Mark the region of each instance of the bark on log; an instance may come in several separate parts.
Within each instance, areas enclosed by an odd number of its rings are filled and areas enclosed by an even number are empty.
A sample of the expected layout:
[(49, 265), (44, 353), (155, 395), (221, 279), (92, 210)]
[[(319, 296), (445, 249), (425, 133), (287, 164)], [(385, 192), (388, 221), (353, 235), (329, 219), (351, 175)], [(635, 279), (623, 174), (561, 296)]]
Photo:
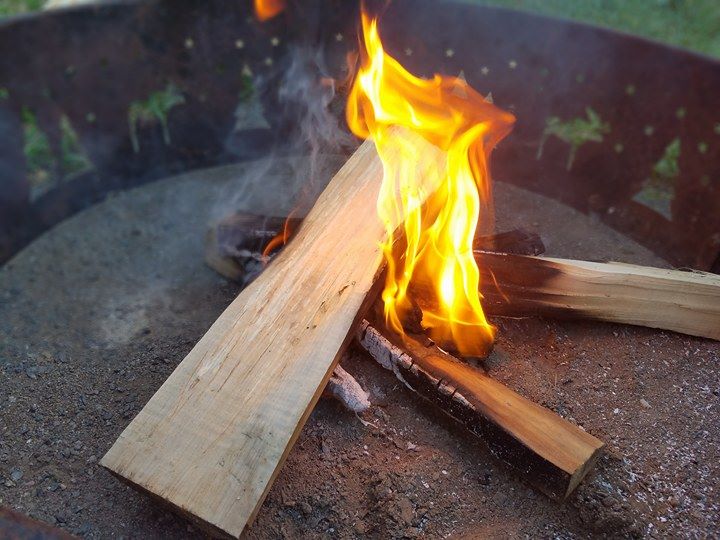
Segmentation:
[(364, 319), (356, 334), (357, 342), (382, 366), (394, 372), (397, 378), (422, 397), (434, 404), (485, 442), (492, 453), (511, 467), (524, 479), (551, 498), (562, 500), (574, 490), (596, 461), (604, 447), (601, 441), (551, 411), (524, 398), (502, 384), (435, 347), (428, 339), (425, 344), (410, 335), (403, 340), (401, 348), (385, 337), (394, 335), (383, 328), (383, 334)]

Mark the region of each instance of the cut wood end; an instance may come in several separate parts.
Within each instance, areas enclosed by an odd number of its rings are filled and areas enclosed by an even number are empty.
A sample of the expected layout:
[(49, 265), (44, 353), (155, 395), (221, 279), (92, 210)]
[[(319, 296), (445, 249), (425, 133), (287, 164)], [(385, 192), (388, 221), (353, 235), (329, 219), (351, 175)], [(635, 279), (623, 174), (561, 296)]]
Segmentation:
[(562, 499), (563, 500), (567, 499), (592, 469), (598, 460), (604, 452), (605, 444), (597, 438), (596, 440), (598, 445), (587, 460), (579, 467), (571, 477), (566, 491)]

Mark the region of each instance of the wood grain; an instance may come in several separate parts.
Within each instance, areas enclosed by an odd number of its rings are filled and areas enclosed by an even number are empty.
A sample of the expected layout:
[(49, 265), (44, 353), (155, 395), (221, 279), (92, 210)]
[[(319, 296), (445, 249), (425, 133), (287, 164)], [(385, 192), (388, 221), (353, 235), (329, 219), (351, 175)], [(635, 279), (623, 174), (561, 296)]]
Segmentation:
[(521, 396), (506, 386), (436, 347), (432, 342), (409, 335), (400, 338), (376, 322), (377, 329), (367, 321), (363, 321), (356, 336), (360, 345), (385, 368), (390, 370), (411, 389), (440, 408), (481, 439), (495, 456), (510, 466), (525, 480), (552, 498), (562, 500), (572, 492), (597, 460), (604, 445), (600, 440), (549, 410)]
[(613, 262), (609, 263), (479, 252), (475, 252), (482, 277), (484, 301), (483, 305), (490, 314), (547, 315), (578, 319), (594, 319), (664, 329), (691, 335), (720, 340), (720, 276), (707, 273), (653, 268)]
[[(376, 203), (382, 179), (382, 165), (371, 142), (362, 145), (331, 181), (289, 245), (252, 284), (230, 305), (116, 441), (100, 463), (114, 473), (189, 514), (214, 533), (239, 537), (248, 523), (252, 521), (309, 414), (320, 395), (365, 304), (381, 266), (379, 243), (386, 234), (377, 216)], [(424, 141), (428, 163), (444, 159), (444, 154)]]

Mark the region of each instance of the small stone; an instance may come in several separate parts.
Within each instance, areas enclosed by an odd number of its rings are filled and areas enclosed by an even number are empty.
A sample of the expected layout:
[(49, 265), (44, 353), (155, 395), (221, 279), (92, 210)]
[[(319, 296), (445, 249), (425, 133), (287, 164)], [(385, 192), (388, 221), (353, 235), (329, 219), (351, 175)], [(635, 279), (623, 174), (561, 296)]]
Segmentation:
[(479, 482), (480, 484), (486, 486), (490, 485), (492, 482), (492, 477), (491, 473), (485, 473), (480, 475)]
[(418, 451), (418, 447), (416, 444), (409, 442), (407, 444), (407, 450), (410, 451)]
[(644, 399), (640, 399), (640, 403), (642, 406), (643, 407), (647, 409), (650, 409), (651, 407), (650, 403)]
[(409, 499), (405, 498), (401, 498), (398, 502), (400, 513), (400, 517), (405, 524), (411, 524), (414, 513), (412, 504)]
[(605, 496), (602, 501), (603, 505), (607, 508), (611, 508), (617, 504), (617, 500), (614, 497), (610, 496)]
[(312, 507), (309, 503), (302, 501), (304, 502), (300, 502), (298, 506), (303, 514), (306, 516), (310, 515), (312, 512)]
[(403, 531), (403, 536), (406, 538), (415, 538), (419, 537), (422, 533), (422, 532), (419, 528), (415, 527), (411, 527), (406, 529)]
[(22, 479), (24, 474), (22, 470), (18, 468), (13, 468), (10, 473), (10, 478), (13, 482), (17, 482)]

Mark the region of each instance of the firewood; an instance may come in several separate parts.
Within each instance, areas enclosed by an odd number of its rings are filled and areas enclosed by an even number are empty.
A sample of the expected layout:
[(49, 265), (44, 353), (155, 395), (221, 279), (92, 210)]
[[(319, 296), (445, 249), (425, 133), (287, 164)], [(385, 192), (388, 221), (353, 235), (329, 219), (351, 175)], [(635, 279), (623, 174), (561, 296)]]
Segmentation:
[[(574, 319), (599, 320), (665, 329), (696, 336), (720, 339), (720, 278), (715, 274), (692, 271), (669, 270), (618, 263), (605, 263), (530, 256), (542, 253), (545, 247), (538, 235), (520, 229), (477, 237), (474, 243), (483, 286), (483, 306), (490, 315), (533, 315)], [(234, 258), (226, 253), (219, 256), (217, 247), (206, 251), (206, 262), (217, 271), (231, 279), (242, 281), (255, 270), (251, 258)], [(246, 218), (228, 218), (228, 223), (240, 223)], [(214, 239), (212, 230), (207, 238)], [(282, 230), (277, 221), (275, 227)]]
[(427, 339), (422, 342), (416, 337), (406, 335), (398, 347), (384, 335), (395, 336), (385, 328), (382, 333), (364, 319), (356, 334), (357, 342), (382, 366), (394, 372), (397, 378), (413, 391), (438, 407), (481, 439), (495, 456), (517, 471), (523, 479), (550, 497), (562, 500), (574, 490), (598, 458), (604, 445), (601, 441), (549, 410), (523, 397), (499, 382), (444, 352)]
[[(191, 516), (213, 533), (239, 537), (255, 516), (309, 414), (320, 395), (369, 298), (372, 302), (382, 256), (379, 245), (387, 233), (377, 216), (376, 204), (384, 170), (372, 142), (365, 142), (331, 181), (291, 242), (253, 282), (231, 304), (115, 442), (100, 463), (130, 483), (158, 497)], [(444, 153), (414, 134), (431, 163), (445, 160)]]
[(617, 263), (588, 262), (562, 259), (501, 254), (477, 251), (476, 255), (483, 285), (484, 307), (491, 315), (537, 315), (579, 319), (594, 319), (664, 329), (691, 335), (720, 340), (720, 276), (701, 272), (660, 269)]

